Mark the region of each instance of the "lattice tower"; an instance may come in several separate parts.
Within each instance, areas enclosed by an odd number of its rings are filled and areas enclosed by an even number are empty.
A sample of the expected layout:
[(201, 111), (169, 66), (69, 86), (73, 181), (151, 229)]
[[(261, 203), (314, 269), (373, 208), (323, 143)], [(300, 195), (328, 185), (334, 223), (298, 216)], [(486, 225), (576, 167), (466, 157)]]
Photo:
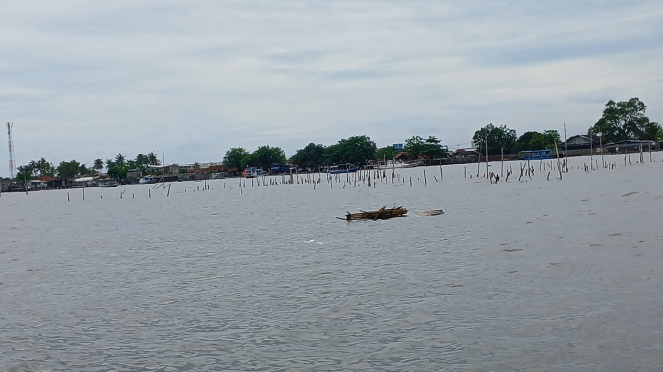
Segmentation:
[(15, 163), (14, 148), (12, 134), (13, 123), (9, 122), (7, 124), (8, 139), (9, 157), (9, 167), (11, 178), (9, 179), (13, 179), (15, 175), (16, 164)]

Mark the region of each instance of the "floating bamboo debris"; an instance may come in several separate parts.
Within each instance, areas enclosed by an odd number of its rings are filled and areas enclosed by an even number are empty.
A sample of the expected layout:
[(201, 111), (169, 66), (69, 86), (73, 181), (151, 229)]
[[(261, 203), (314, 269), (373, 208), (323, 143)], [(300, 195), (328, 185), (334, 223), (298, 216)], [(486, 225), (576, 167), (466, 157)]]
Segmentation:
[(337, 217), (337, 219), (345, 220), (349, 221), (354, 220), (367, 220), (388, 219), (396, 217), (403, 217), (407, 214), (408, 210), (402, 207), (402, 206), (389, 209), (388, 210), (386, 206), (377, 211), (361, 211), (358, 213), (354, 213), (347, 212), (346, 218)]
[(440, 209), (441, 210), (434, 210), (424, 211), (416, 214), (420, 216), (435, 216), (444, 214), (444, 211)]

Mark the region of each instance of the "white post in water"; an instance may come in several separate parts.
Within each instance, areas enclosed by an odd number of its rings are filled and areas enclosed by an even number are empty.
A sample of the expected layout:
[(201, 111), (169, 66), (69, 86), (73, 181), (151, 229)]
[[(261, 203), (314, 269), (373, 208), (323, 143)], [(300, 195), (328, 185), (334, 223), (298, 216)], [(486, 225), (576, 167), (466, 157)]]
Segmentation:
[(489, 178), (489, 166), (488, 151), (488, 147), (487, 132), (486, 134), (486, 141), (485, 139), (486, 145), (486, 178)]
[(501, 147), (501, 173), (500, 177), (503, 177), (504, 162), (503, 153), (503, 147)]

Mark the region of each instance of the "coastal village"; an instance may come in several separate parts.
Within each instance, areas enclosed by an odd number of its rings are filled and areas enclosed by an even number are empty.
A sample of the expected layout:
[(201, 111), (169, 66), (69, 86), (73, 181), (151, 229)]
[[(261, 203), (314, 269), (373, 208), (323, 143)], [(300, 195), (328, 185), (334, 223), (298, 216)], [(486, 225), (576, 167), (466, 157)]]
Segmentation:
[(156, 153), (138, 154), (134, 160), (120, 153), (113, 159), (95, 159), (91, 168), (74, 160), (67, 162), (63, 161), (57, 166), (42, 158), (16, 168), (13, 141), (13, 122), (6, 123), (9, 147), (9, 178), (0, 179), (0, 192), (25, 192), (37, 190), (86, 187), (115, 187), (119, 185), (142, 184), (222, 179), (232, 177), (254, 178), (267, 175), (288, 175), (312, 172), (334, 174), (371, 170), (437, 165), (473, 163), (513, 160), (537, 160), (587, 155), (625, 154), (658, 151), (663, 147), (663, 127), (645, 116), (646, 106), (635, 96), (627, 101), (615, 102), (611, 100), (605, 105), (601, 118), (583, 134), (568, 136), (564, 123), (563, 140), (558, 130), (528, 131), (518, 137), (515, 130), (503, 125), (496, 126), (491, 123), (477, 130), (471, 140), (470, 147), (451, 150), (435, 136), (422, 137), (414, 136), (403, 142), (380, 148), (367, 135), (353, 136), (328, 146), (311, 143), (288, 158), (280, 147), (261, 146), (252, 153), (243, 148), (230, 148), (220, 162), (184, 164), (165, 164), (163, 155), (160, 160)]
[(368, 159), (357, 164), (345, 164), (322, 166), (312, 169), (288, 162), (284, 163), (274, 163), (269, 167), (247, 167), (243, 169), (228, 166), (222, 162), (214, 162), (187, 164), (148, 164), (138, 168), (128, 170), (125, 178), (115, 179), (107, 173), (83, 174), (75, 178), (61, 178), (49, 174), (34, 175), (28, 180), (16, 177), (0, 179), (1, 192), (19, 192), (82, 187), (115, 187), (123, 185), (194, 181), (238, 177), (253, 178), (265, 175), (279, 175), (311, 172), (336, 173), (347, 173), (359, 170), (403, 168), (422, 166), (491, 162), (508, 160), (551, 159), (557, 156), (562, 157), (609, 154), (620, 154), (658, 151), (663, 148), (663, 140), (625, 140), (603, 143), (602, 137), (587, 135), (573, 135), (559, 145), (557, 149), (521, 151), (516, 154), (486, 154), (479, 145), (468, 148), (460, 148), (454, 151), (444, 149), (442, 157), (431, 157), (424, 154), (414, 154), (406, 151), (402, 143), (393, 144), (394, 156), (390, 159)]

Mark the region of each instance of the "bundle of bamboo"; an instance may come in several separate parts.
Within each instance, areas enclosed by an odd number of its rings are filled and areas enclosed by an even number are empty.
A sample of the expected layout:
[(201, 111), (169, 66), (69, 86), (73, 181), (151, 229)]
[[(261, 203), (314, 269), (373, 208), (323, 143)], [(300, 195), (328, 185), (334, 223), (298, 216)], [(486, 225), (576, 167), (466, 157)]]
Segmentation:
[(407, 214), (408, 210), (402, 207), (395, 207), (390, 209), (386, 209), (386, 205), (377, 211), (360, 211), (360, 213), (353, 213), (347, 212), (346, 218), (337, 217), (338, 219), (350, 221), (351, 220), (368, 220), (387, 219), (395, 217), (403, 217)]

